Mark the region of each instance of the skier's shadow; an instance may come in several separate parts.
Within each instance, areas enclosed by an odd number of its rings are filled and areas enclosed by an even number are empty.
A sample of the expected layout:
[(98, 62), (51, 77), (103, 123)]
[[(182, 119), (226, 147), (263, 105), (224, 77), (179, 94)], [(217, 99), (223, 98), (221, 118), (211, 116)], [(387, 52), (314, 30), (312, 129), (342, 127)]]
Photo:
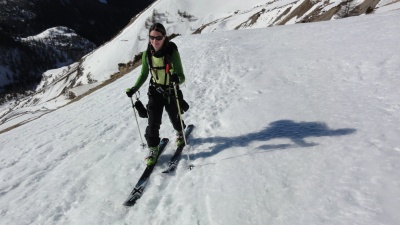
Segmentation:
[(254, 141), (266, 141), (279, 138), (286, 138), (291, 140), (294, 144), (266, 145), (256, 147), (263, 150), (285, 149), (293, 147), (309, 147), (319, 145), (316, 143), (308, 142), (304, 139), (310, 137), (335, 136), (348, 135), (354, 133), (356, 129), (347, 128), (339, 129), (329, 129), (325, 123), (319, 122), (296, 122), (289, 120), (280, 120), (271, 123), (263, 130), (256, 132), (234, 137), (224, 137), (194, 138), (189, 142), (194, 145), (201, 145), (207, 143), (215, 144), (211, 149), (211, 151), (200, 151), (199, 153), (191, 154), (192, 159), (203, 158), (213, 156), (226, 149), (233, 147), (243, 147), (247, 146)]

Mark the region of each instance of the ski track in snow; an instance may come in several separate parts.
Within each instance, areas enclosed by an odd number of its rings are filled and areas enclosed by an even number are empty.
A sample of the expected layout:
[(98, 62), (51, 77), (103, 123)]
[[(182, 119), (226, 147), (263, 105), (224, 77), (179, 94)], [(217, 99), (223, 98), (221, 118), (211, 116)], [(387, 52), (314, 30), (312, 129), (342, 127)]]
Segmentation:
[[(80, 100), (6, 133), (0, 134), (0, 208), (1, 224), (265, 224), (398, 224), (400, 220), (397, 210), (400, 193), (398, 166), (400, 161), (400, 129), (398, 75), (400, 70), (398, 13), (389, 13), (328, 22), (185, 36), (174, 39), (179, 48), (187, 78), (182, 90), (191, 108), (184, 116), (185, 122), (196, 126), (189, 140), (190, 146), (184, 150), (180, 164), (174, 174), (160, 174), (174, 150), (174, 131), (165, 114), (160, 135), (171, 140), (153, 173), (142, 197), (134, 207), (125, 208), (121, 205), (143, 172), (146, 150), (140, 149), (140, 139), (130, 102), (123, 91), (137, 79), (140, 68), (109, 85)], [(141, 101), (147, 102), (147, 85), (143, 85)], [(188, 171), (187, 152), (195, 166), (192, 171)], [(139, 124), (143, 135), (147, 121), (139, 118)]]
[[(189, 79), (193, 79), (193, 84), (196, 88), (192, 94), (194, 100), (191, 105), (194, 107), (193, 111), (199, 112), (199, 114), (195, 114), (198, 119), (211, 122), (205, 128), (206, 133), (210, 132), (220, 126), (220, 117), (221, 115), (229, 105), (230, 99), (239, 96), (238, 90), (240, 85), (234, 80), (234, 70), (230, 67), (233, 63), (230, 54), (231, 54), (230, 49), (228, 49), (219, 42), (213, 41), (206, 42), (202, 43), (197, 50), (194, 49), (188, 54), (183, 55), (184, 63), (186, 62), (186, 69), (185, 73), (190, 75)], [(208, 64), (204, 70), (204, 63)], [(215, 54), (216, 51), (220, 52), (222, 54)], [(182, 47), (190, 47), (187, 44)], [(210, 49), (209, 46), (216, 46)], [(188, 119), (191, 119), (190, 114)]]

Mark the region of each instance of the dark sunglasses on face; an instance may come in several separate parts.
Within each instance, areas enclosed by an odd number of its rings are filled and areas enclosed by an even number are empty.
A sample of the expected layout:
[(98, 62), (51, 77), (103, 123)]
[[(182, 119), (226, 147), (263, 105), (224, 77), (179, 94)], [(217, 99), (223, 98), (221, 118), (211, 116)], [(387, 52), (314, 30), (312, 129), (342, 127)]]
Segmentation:
[(150, 40), (154, 40), (155, 39), (159, 41), (163, 39), (163, 36), (149, 36)]

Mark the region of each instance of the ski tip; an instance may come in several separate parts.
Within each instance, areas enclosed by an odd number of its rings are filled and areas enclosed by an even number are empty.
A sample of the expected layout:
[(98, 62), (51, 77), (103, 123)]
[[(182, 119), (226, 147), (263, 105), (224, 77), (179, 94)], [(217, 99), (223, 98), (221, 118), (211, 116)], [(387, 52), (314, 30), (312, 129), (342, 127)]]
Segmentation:
[(134, 206), (133, 205), (137, 202), (135, 201), (133, 202), (127, 202), (123, 203), (123, 206), (128, 207)]
[(165, 170), (161, 172), (165, 174), (166, 174), (174, 172), (176, 169), (176, 167), (170, 167)]
[(162, 171), (162, 173), (166, 174), (174, 172), (176, 168), (174, 168), (170, 167), (170, 168), (165, 169), (167, 170)]

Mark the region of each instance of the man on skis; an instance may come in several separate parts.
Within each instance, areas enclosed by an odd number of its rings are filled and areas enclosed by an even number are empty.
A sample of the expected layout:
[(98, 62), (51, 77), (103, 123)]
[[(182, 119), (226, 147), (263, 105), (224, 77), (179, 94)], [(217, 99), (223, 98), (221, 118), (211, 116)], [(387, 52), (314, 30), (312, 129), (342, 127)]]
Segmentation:
[[(160, 142), (160, 137), (159, 132), (162, 121), (163, 108), (167, 111), (169, 118), (177, 134), (177, 147), (186, 145), (183, 136), (183, 131), (186, 126), (183, 120), (179, 116), (178, 107), (174, 90), (174, 84), (182, 84), (185, 80), (180, 56), (176, 44), (170, 41), (166, 35), (166, 30), (163, 25), (159, 23), (154, 23), (149, 30), (149, 42), (147, 50), (142, 55), (142, 67), (141, 72), (134, 86), (126, 90), (127, 97), (132, 97), (146, 81), (150, 71), (150, 85), (148, 91), (148, 95), (149, 99), (147, 107), (148, 119), (148, 125), (145, 132), (146, 143), (149, 148), (149, 155), (147, 158), (147, 165), (151, 166), (155, 164), (157, 160), (159, 152), (158, 146)], [(178, 99), (182, 111), (186, 111), (188, 107), (187, 103), (183, 99), (182, 92), (177, 88)]]

